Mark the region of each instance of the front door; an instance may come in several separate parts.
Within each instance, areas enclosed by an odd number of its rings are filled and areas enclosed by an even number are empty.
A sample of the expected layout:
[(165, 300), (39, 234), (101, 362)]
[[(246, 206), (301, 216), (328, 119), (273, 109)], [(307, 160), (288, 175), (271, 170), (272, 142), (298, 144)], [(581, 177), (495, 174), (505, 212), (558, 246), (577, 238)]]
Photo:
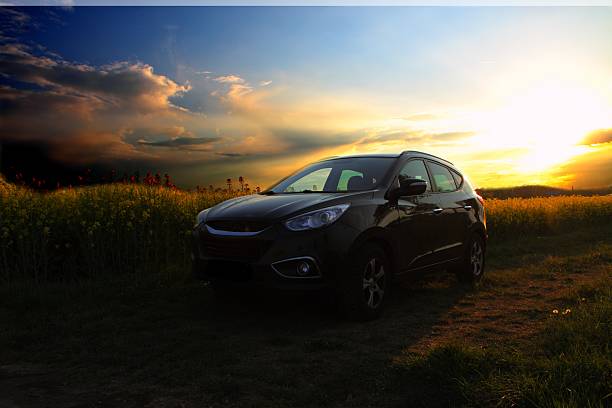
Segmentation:
[(425, 180), (428, 185), (426, 192), (419, 196), (402, 197), (398, 198), (399, 226), (399, 238), (401, 247), (400, 258), (400, 267), (402, 271), (421, 268), (431, 264), (436, 236), (436, 223), (437, 215), (434, 211), (437, 205), (432, 190), (431, 182), (424, 161), (416, 158), (405, 162), (398, 175), (398, 179), (413, 178)]
[(465, 212), (462, 192), (458, 191), (456, 183), (450, 171), (447, 167), (431, 161), (427, 161), (427, 165), (435, 188), (435, 203), (437, 206), (436, 222), (437, 226), (437, 235), (434, 240), (434, 249), (431, 257), (433, 262), (440, 263), (459, 258), (463, 252), (463, 243), (466, 231)]

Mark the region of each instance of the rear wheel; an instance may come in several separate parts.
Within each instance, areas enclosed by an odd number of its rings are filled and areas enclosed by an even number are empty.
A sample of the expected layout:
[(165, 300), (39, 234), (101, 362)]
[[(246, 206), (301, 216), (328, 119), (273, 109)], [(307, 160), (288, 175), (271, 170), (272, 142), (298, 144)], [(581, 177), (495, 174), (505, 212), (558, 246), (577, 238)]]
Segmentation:
[(459, 281), (462, 282), (472, 284), (476, 284), (480, 282), (484, 274), (485, 268), (485, 247), (483, 238), (479, 234), (473, 233), (469, 241), (464, 258), (459, 266), (455, 268), (454, 272), (455, 272)]
[(340, 290), (343, 309), (349, 319), (364, 321), (375, 319), (380, 315), (388, 297), (390, 276), (390, 269), (388, 260), (384, 251), (378, 246), (374, 244), (367, 244), (359, 250), (343, 273)]

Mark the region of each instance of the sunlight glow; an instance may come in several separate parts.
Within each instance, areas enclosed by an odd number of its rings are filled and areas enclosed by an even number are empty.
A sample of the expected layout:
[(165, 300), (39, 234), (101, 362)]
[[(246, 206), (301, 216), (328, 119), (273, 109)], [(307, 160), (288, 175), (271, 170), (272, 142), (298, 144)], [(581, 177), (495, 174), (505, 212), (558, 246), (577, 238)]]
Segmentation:
[(552, 84), (535, 87), (528, 92), (516, 96), (499, 109), (485, 114), (476, 119), (483, 127), (476, 142), (498, 149), (523, 148), (527, 151), (516, 159), (516, 171), (525, 174), (544, 171), (552, 166), (566, 161), (578, 155), (589, 151), (589, 147), (578, 144), (590, 130), (608, 125), (611, 110), (598, 95), (585, 88), (573, 87)]

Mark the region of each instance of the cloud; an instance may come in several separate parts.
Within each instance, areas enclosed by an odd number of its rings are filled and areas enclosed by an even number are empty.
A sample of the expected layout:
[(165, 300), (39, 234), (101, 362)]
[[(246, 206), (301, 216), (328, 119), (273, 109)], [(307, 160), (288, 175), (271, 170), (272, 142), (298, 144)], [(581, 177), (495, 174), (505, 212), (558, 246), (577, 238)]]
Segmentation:
[(560, 165), (551, 173), (551, 177), (556, 178), (557, 183), (566, 187), (587, 188), (612, 187), (612, 166), (610, 160), (612, 153), (612, 144), (608, 141), (591, 148), (587, 153), (577, 156), (566, 162)]
[(253, 89), (250, 85), (234, 83), (230, 85), (230, 88), (226, 95), (228, 98), (236, 100), (252, 92)]
[(234, 75), (228, 75), (226, 76), (221, 76), (214, 78), (214, 80), (221, 83), (238, 84), (244, 84), (246, 81), (242, 78), (238, 76)]
[(582, 140), (581, 144), (590, 145), (608, 143), (612, 143), (612, 127), (607, 129), (600, 129), (593, 131), (586, 135), (586, 137)]
[(220, 140), (220, 138), (211, 138), (201, 137), (197, 138), (183, 137), (178, 137), (173, 139), (154, 142), (155, 141), (139, 140), (138, 143), (144, 145), (155, 147), (183, 148), (185, 147), (196, 146), (208, 145), (212, 143)]
[(85, 165), (93, 163), (115, 163), (123, 161), (131, 161), (136, 159), (143, 161), (156, 161), (155, 156), (139, 150), (132, 145), (123, 140), (120, 132), (88, 131), (83, 131), (68, 135), (64, 135), (63, 141), (59, 142), (56, 140), (49, 144), (51, 157), (60, 161), (73, 164)]
[(112, 107), (133, 111), (149, 112), (170, 107), (169, 98), (186, 92), (190, 89), (188, 85), (181, 85), (162, 75), (155, 74), (151, 65), (139, 63), (119, 62), (99, 67), (68, 62), (54, 56), (44, 55), (35, 55), (29, 47), (19, 44), (5, 44), (0, 47), (0, 71), (5, 76), (18, 81), (34, 84), (53, 92), (63, 94), (80, 95), (99, 100)]
[(471, 131), (456, 131), (452, 132), (430, 133), (427, 135), (430, 141), (441, 141), (445, 142), (450, 141), (457, 141), (461, 140), (466, 139), (475, 135), (475, 132)]
[(469, 131), (436, 132), (432, 132), (421, 129), (366, 129), (361, 132), (367, 134), (355, 143), (358, 145), (365, 145), (375, 143), (400, 143), (423, 144), (433, 144), (437, 145), (448, 144), (454, 144), (459, 143), (466, 139), (475, 135), (475, 132)]
[(217, 152), (216, 155), (217, 155), (230, 158), (235, 158), (248, 156), (246, 154), (230, 152)]
[(259, 86), (263, 87), (268, 86), (273, 82), (272, 80), (269, 80), (265, 81), (261, 81), (259, 82)]
[(229, 107), (231, 111), (242, 111), (251, 109), (259, 100), (255, 101), (250, 98), (246, 98), (247, 95), (253, 93), (254, 89), (244, 78), (236, 75), (228, 75), (214, 78), (213, 80), (227, 86), (221, 90), (217, 89), (209, 93), (211, 96), (219, 98), (220, 102)]
[(6, 38), (5, 36), (11, 36), (22, 32), (33, 24), (33, 23), (29, 15), (23, 12), (18, 9), (0, 6), (0, 33), (1, 37)]
[[(96, 66), (71, 62), (42, 48), (12, 42), (0, 45), (0, 78), (6, 85), (0, 85), (0, 140), (33, 143), (43, 143), (48, 146), (50, 157), (67, 162), (84, 163), (114, 162), (133, 159), (155, 161), (168, 159), (147, 151), (148, 146), (187, 148), (195, 149), (211, 142), (210, 138), (194, 138), (192, 133), (181, 126), (169, 127), (169, 124), (188, 121), (193, 115), (187, 110), (172, 103), (171, 98), (179, 98), (191, 89), (188, 84), (180, 84), (165, 76), (155, 73), (152, 66), (138, 62), (121, 61), (101, 66)], [(145, 124), (150, 130), (150, 134), (165, 135), (167, 140), (145, 140), (151, 143), (136, 143), (131, 132), (125, 129), (141, 129)]]

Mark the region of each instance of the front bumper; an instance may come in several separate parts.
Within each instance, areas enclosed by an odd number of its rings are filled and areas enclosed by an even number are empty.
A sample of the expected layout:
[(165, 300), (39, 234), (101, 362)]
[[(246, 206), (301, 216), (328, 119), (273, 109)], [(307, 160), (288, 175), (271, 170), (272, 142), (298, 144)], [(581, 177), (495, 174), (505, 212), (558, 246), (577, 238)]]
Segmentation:
[[(210, 233), (205, 225), (197, 226), (193, 232), (193, 249), (192, 254), (194, 275), (199, 279), (211, 281), (222, 281), (228, 284), (261, 286), (280, 289), (319, 289), (335, 287), (337, 283), (338, 272), (344, 265), (352, 242), (358, 235), (357, 230), (339, 221), (328, 227), (318, 230), (297, 232), (289, 231), (281, 225), (274, 225), (253, 236), (225, 236)], [(317, 270), (317, 276), (291, 277), (279, 273), (278, 262), (295, 258), (306, 258), (312, 260)]]

